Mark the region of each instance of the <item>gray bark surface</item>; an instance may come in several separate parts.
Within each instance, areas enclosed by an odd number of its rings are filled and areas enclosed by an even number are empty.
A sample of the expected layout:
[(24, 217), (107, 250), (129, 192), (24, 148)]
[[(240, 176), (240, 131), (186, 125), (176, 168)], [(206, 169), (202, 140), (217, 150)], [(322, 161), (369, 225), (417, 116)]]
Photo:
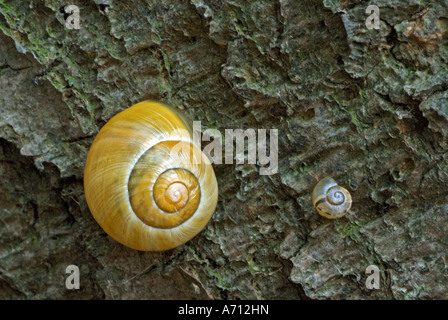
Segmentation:
[[(268, 0), (250, 1), (220, 0), (70, 1), (80, 9), (81, 25), (79, 30), (65, 28), (64, 2), (0, 0), (0, 279), (0, 299), (448, 299), (448, 153), (448, 4), (444, 1)], [(92, 217), (85, 201), (82, 181), (87, 152), (98, 130), (116, 113), (144, 99), (157, 99), (179, 108), (190, 120), (201, 121), (203, 129), (279, 129), (279, 173), (263, 177), (259, 165), (214, 164), (220, 190), (218, 206), (209, 224), (197, 237), (180, 247), (164, 252), (142, 252), (129, 249), (109, 238)], [(351, 192), (353, 207), (343, 219), (329, 220), (317, 215), (310, 198), (317, 179), (331, 176)], [(65, 286), (67, 265), (80, 266), (81, 290), (68, 290)], [(366, 289), (366, 269), (371, 264), (380, 268), (380, 289)], [(366, 29), (367, 5), (380, 7), (380, 29)]]

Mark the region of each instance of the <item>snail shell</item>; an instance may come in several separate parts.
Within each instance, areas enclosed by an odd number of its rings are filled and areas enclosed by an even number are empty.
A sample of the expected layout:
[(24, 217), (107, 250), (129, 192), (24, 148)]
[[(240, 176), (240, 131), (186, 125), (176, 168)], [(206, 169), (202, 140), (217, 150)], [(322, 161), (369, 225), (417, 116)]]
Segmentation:
[(344, 216), (349, 210), (351, 208), (352, 200), (351, 196), (347, 189), (337, 185), (337, 183), (330, 177), (326, 177), (318, 182), (313, 191), (312, 196), (312, 201), (314, 206), (320, 215), (329, 219), (336, 219)]
[(112, 238), (131, 248), (146, 251), (159, 251), (171, 249), (185, 243), (196, 235), (206, 226), (216, 207), (218, 196), (218, 188), (216, 178), (210, 161), (200, 148), (192, 143), (192, 127), (187, 119), (170, 107), (157, 102), (146, 101), (137, 104), (116, 115), (100, 130), (89, 151), (84, 174), (84, 186), (87, 203), (94, 218)]

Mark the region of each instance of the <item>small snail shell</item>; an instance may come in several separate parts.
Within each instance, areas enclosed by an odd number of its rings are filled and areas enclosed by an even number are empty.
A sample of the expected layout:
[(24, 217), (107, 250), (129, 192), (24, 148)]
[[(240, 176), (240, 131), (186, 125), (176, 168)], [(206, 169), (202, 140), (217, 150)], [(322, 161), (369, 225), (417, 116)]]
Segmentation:
[(313, 191), (312, 196), (312, 201), (314, 206), (320, 215), (329, 219), (336, 219), (344, 216), (349, 210), (351, 208), (352, 200), (350, 193), (345, 188), (338, 186), (336, 182), (330, 177), (326, 177), (318, 182)]
[(188, 241), (200, 232), (208, 222), (216, 207), (218, 196), (218, 188), (216, 178), (211, 163), (199, 147), (192, 143), (192, 128), (187, 119), (170, 107), (157, 102), (146, 101), (137, 104), (116, 115), (100, 130), (89, 151), (84, 174), (84, 186), (87, 203), (94, 218), (112, 238), (131, 248), (146, 251), (159, 251), (171, 249)]

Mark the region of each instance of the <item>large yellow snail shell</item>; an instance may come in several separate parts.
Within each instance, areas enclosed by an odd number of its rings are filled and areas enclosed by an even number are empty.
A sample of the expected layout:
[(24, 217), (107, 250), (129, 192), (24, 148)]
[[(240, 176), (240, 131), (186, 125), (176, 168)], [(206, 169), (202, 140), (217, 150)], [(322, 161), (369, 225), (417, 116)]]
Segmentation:
[(91, 147), (87, 159), (84, 175), (84, 186), (87, 203), (94, 218), (113, 239), (133, 249), (148, 251), (159, 251), (171, 249), (185, 243), (196, 235), (206, 226), (216, 207), (218, 196), (218, 188), (216, 178), (211, 163), (199, 147), (193, 144), (191, 125), (187, 119), (170, 107), (157, 102), (146, 101), (137, 104), (116, 115), (100, 130)]

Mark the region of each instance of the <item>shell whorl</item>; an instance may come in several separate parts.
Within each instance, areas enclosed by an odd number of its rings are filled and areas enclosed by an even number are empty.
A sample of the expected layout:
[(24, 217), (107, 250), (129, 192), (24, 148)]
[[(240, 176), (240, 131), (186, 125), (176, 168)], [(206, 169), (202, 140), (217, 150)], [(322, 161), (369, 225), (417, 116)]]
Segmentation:
[(87, 158), (84, 177), (84, 185), (87, 203), (95, 219), (112, 238), (131, 248), (146, 251), (158, 251), (171, 249), (184, 243), (192, 238), (203, 229), (211, 217), (217, 204), (218, 192), (217, 182), (210, 161), (192, 141), (191, 124), (173, 109), (158, 102), (145, 101), (135, 105), (114, 116), (99, 132), (92, 145)]
[(313, 206), (315, 207), (319, 214), (329, 219), (335, 219), (339, 218), (343, 216), (350, 210), (352, 202), (351, 196), (347, 189), (340, 186), (330, 177), (326, 177), (318, 182), (315, 187), (313, 191), (312, 198)]

